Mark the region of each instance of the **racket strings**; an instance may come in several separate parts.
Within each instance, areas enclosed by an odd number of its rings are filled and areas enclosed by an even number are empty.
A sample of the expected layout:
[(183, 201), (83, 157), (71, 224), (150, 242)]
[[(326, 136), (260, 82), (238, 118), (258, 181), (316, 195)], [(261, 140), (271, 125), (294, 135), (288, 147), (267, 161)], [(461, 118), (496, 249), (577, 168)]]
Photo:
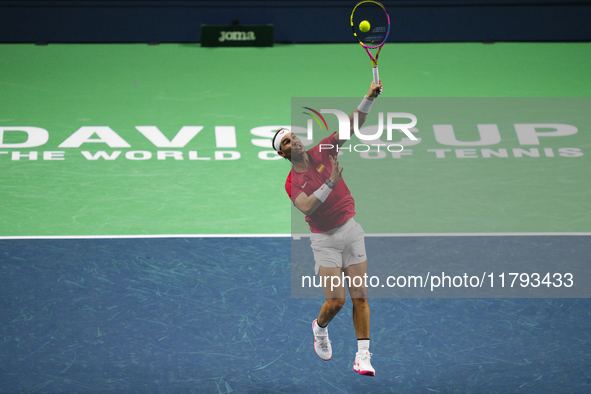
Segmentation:
[[(389, 26), (389, 19), (385, 10), (379, 5), (373, 2), (365, 2), (367, 3), (360, 4), (354, 11), (352, 15), (352, 27), (358, 39), (363, 43), (367, 45), (379, 45), (385, 40), (388, 34)], [(360, 31), (360, 24), (364, 21), (370, 22), (370, 30), (366, 32)]]

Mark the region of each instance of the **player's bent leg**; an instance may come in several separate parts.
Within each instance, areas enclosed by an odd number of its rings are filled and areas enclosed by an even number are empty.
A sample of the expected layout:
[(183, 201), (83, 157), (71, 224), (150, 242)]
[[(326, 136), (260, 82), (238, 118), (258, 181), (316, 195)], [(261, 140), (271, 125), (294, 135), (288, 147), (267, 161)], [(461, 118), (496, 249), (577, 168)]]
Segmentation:
[(342, 308), (345, 301), (345, 290), (342, 283), (338, 283), (331, 278), (336, 277), (341, 278), (341, 268), (331, 267), (320, 267), (319, 268), (319, 274), (323, 282), (324, 291), (327, 299), (322, 306), (318, 318), (313, 322), (314, 344), (314, 348), (318, 356), (325, 361), (332, 359), (332, 347), (328, 335), (327, 325)]
[(326, 326), (342, 308), (345, 302), (345, 289), (341, 280), (342, 274), (342, 269), (335, 267), (327, 267), (319, 266), (319, 276), (322, 278), (323, 288), (326, 298), (318, 317), (318, 321), (321, 326)]

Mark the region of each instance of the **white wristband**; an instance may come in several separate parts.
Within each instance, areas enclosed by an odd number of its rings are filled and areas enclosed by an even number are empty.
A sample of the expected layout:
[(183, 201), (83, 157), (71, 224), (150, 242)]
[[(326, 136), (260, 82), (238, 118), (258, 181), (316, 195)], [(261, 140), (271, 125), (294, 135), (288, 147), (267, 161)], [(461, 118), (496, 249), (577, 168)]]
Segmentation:
[(373, 104), (373, 100), (374, 99), (370, 100), (365, 97), (364, 97), (358, 107), (358, 109), (359, 111), (367, 114), (368, 113), (369, 113)]
[(332, 190), (327, 184), (323, 184), (322, 186), (313, 193), (321, 202), (325, 201)]

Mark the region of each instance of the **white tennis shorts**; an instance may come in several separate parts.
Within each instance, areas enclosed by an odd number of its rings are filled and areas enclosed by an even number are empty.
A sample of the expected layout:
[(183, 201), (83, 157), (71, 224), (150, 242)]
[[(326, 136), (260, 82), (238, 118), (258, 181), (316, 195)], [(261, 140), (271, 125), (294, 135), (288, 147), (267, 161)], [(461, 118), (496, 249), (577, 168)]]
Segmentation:
[(364, 232), (360, 225), (352, 218), (346, 224), (326, 232), (322, 233), (311, 233), (311, 246), (313, 250), (315, 262), (315, 273), (318, 274), (320, 266), (327, 267), (335, 267), (344, 269), (352, 265), (358, 264), (367, 260), (364, 237)]

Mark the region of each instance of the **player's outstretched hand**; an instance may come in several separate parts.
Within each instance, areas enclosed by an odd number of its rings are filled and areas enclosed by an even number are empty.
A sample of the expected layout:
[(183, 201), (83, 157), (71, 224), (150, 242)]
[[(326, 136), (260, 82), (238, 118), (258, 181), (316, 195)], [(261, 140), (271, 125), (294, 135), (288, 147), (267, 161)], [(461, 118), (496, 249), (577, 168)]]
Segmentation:
[(336, 157), (330, 156), (330, 158), (332, 166), (332, 171), (331, 175), (329, 179), (332, 183), (336, 185), (339, 180), (341, 179), (341, 175), (343, 171), (343, 168), (339, 166), (339, 165), (338, 161)]
[(380, 78), (380, 82), (376, 85), (372, 80), (369, 92), (367, 96), (369, 98), (374, 97), (374, 98), (383, 93), (383, 85), (381, 80)]

